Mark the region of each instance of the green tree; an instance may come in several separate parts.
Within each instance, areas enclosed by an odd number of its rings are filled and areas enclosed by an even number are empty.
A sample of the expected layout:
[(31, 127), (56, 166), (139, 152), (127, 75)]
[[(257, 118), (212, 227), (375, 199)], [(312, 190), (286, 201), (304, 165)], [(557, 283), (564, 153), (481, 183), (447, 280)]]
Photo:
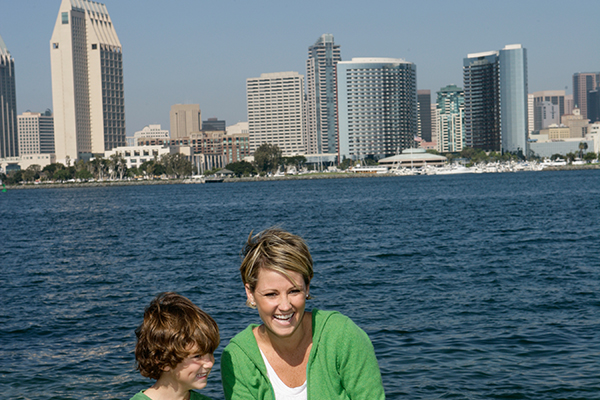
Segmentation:
[(23, 172), (22, 170), (18, 170), (16, 171), (12, 171), (7, 174), (6, 180), (6, 184), (19, 184), (22, 180), (23, 182)]
[(252, 174), (256, 174), (256, 170), (252, 164), (248, 162), (244, 161), (239, 161), (237, 162), (228, 164), (225, 168), (230, 170), (238, 177), (245, 176), (249, 176)]
[(267, 143), (263, 143), (262, 145), (258, 147), (254, 153), (254, 161), (257, 171), (267, 173), (270, 172), (276, 172), (280, 164), (282, 153), (278, 146)]
[(570, 164), (571, 163), (575, 160), (575, 159), (577, 156), (574, 152), (570, 152), (566, 154), (566, 158)]
[(41, 168), (38, 164), (33, 164), (28, 167), (22, 174), (23, 181), (32, 182), (40, 178)]
[(346, 170), (354, 164), (353, 160), (349, 158), (345, 158), (345, 155), (339, 167), (342, 170)]
[(588, 144), (585, 142), (580, 142), (578, 147), (579, 149), (579, 158), (583, 158), (583, 152), (588, 149)]
[(590, 162), (596, 159), (597, 158), (597, 154), (594, 152), (587, 152), (583, 157), (584, 160)]
[(78, 170), (75, 174), (75, 178), (78, 179), (80, 179), (86, 181), (92, 178), (93, 178), (93, 176), (91, 172), (86, 168), (85, 168)]
[(53, 179), (57, 181), (66, 181), (72, 178), (71, 173), (70, 175), (69, 169), (65, 168), (65, 169), (57, 169), (53, 176)]
[(55, 172), (60, 169), (65, 169), (65, 165), (64, 165), (60, 163), (53, 163), (48, 165), (47, 165), (42, 169), (41, 176), (45, 177), (47, 179), (53, 179)]

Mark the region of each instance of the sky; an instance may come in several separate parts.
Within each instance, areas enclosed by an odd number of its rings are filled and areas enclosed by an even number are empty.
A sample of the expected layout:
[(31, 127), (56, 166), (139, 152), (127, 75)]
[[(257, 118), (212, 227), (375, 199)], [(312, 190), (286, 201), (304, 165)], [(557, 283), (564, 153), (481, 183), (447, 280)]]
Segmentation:
[[(449, 84), (462, 85), (462, 63), (467, 54), (501, 49), (508, 44), (521, 44), (527, 49), (529, 92), (565, 89), (572, 94), (572, 73), (600, 71), (600, 47), (598, 30), (599, 0), (504, 0), (500, 1), (478, 0), (381, 0), (359, 1), (305, 0), (298, 2), (285, 1), (239, 0), (200, 1), (196, 0), (104, 0), (123, 49), (126, 126), (128, 137), (149, 124), (160, 124), (168, 130), (170, 105), (181, 103), (200, 104), (203, 120), (213, 117), (226, 120), (227, 126), (247, 120), (245, 79), (272, 72), (295, 71), (306, 76), (307, 49), (324, 33), (331, 33), (341, 48), (342, 61), (357, 57), (381, 57), (402, 58), (417, 65), (417, 89), (430, 89), (435, 102), (435, 92)], [(0, 0), (0, 33), (15, 61), (17, 93), (17, 112), (41, 112), (52, 108), (50, 57), (50, 42), (61, 0)]]

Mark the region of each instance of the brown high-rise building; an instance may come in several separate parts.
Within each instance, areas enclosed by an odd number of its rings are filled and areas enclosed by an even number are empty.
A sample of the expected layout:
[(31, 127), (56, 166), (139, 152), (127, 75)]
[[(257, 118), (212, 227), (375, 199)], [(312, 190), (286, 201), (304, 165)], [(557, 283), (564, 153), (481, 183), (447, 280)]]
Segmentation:
[(597, 88), (600, 84), (600, 72), (593, 72), (591, 73), (575, 73), (573, 76), (573, 95), (575, 107), (579, 108), (582, 116), (588, 118), (587, 98), (588, 92)]

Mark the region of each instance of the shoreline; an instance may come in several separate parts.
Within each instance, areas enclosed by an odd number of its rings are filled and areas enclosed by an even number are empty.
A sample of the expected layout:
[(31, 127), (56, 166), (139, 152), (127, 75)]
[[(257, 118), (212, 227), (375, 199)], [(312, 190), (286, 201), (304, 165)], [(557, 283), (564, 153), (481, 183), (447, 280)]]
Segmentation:
[[(6, 185), (6, 190), (10, 190), (58, 188), (64, 189), (73, 188), (81, 188), (119, 186), (163, 185), (186, 184), (207, 184), (199, 182), (193, 182), (188, 179), (170, 179), (119, 181), (85, 182), (63, 183), (31, 183), (15, 185)], [(297, 180), (332, 179), (376, 178), (383, 177), (402, 177), (404, 176), (391, 173), (385, 173), (381, 174), (373, 173), (347, 173), (340, 172), (336, 173), (322, 173), (295, 175), (291, 175), (268, 177), (247, 177), (235, 178), (229, 177), (224, 179), (222, 183), (255, 182)], [(555, 171), (588, 170), (600, 169), (600, 165), (595, 164), (591, 165), (574, 165), (546, 167), (541, 171), (534, 172)]]

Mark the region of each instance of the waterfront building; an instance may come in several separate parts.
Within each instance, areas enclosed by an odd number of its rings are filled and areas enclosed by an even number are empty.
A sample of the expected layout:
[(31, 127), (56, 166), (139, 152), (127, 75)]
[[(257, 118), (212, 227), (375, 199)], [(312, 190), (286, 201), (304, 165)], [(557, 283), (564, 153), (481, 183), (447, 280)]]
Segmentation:
[(176, 104), (171, 106), (170, 115), (170, 124), (171, 138), (174, 139), (189, 137), (192, 132), (200, 132), (202, 125), (201, 112), (199, 104)]
[(20, 155), (43, 154), (55, 154), (54, 128), (53, 115), (49, 109), (45, 113), (39, 113), (25, 112), (17, 117), (18, 120), (19, 150)]
[(155, 159), (160, 159), (161, 156), (165, 154), (171, 154), (172, 150), (169, 146), (157, 145), (145, 145), (141, 146), (122, 146), (114, 148), (103, 153), (102, 156), (107, 160), (116, 153), (125, 159), (128, 168), (136, 168), (141, 166), (144, 162), (151, 161)]
[(589, 90), (587, 100), (588, 114), (588, 118), (591, 122), (595, 122), (600, 121), (600, 87), (594, 90)]
[(465, 99), (465, 133), (467, 146), (481, 149), (514, 153), (526, 154), (528, 125), (527, 66), (526, 50), (519, 44), (506, 46), (498, 51), (468, 54), (463, 63), (463, 71)]
[(557, 124), (560, 123), (560, 117), (559, 106), (549, 101), (541, 101), (535, 103), (535, 119), (534, 130), (538, 130), (546, 128), (553, 124)]
[(431, 94), (431, 90), (417, 90), (418, 112), (418, 132), (417, 136), (422, 139), (426, 142), (432, 142), (432, 119)]
[[(160, 124), (151, 124), (146, 126), (140, 131), (135, 132), (134, 137), (134, 145), (150, 145), (166, 143), (170, 139), (170, 135), (168, 130), (163, 130)], [(160, 143), (157, 142), (157, 139), (163, 141)]]
[(308, 58), (306, 64), (307, 71), (306, 80), (306, 141), (305, 146), (307, 154), (337, 153), (337, 85), (336, 72), (337, 64), (341, 59), (340, 45), (335, 44), (333, 35), (324, 33), (308, 50)]
[(101, 154), (115, 147), (126, 146), (122, 48), (114, 27), (105, 5), (94, 1), (84, 0), (62, 0), (50, 43), (56, 156), (59, 162), (84, 158), (88, 159), (93, 154)]
[(573, 93), (574, 107), (579, 108), (583, 117), (588, 119), (588, 113), (587, 100), (588, 92), (597, 88), (600, 84), (600, 72), (590, 72), (586, 73), (575, 73), (573, 76)]
[(403, 59), (391, 58), (354, 58), (350, 61), (342, 61), (338, 63), (339, 148), (339, 159), (348, 158), (358, 160), (372, 157), (378, 159), (398, 154), (405, 149), (414, 147), (418, 124), (416, 78), (416, 65)]
[(585, 137), (588, 132), (589, 120), (583, 116), (578, 108), (574, 108), (572, 114), (563, 115), (561, 118), (561, 124), (569, 127), (570, 131), (570, 138), (580, 138)]
[(437, 103), (434, 102), (431, 106), (431, 115), (432, 119), (431, 126), (431, 143), (435, 143), (435, 147), (437, 150), (437, 144), (439, 141), (437, 129), (438, 124), (436, 111), (437, 109)]
[[(534, 106), (539, 104), (542, 102), (549, 102), (552, 104), (557, 106), (558, 110), (558, 121), (562, 115), (567, 114), (566, 109), (566, 97), (565, 90), (546, 90), (532, 93), (534, 101)], [(536, 118), (534, 125), (534, 130), (538, 130), (544, 128), (540, 123), (539, 115), (536, 114), (534, 118)]]
[[(530, 153), (543, 158), (550, 158), (553, 154), (558, 154), (565, 156), (569, 153), (579, 154), (579, 146), (581, 142), (586, 143), (589, 149), (593, 149), (595, 145), (594, 140), (582, 138), (576, 139), (573, 138), (555, 141), (543, 137), (547, 135), (531, 134), (532, 141), (529, 146)], [(536, 139), (540, 136), (540, 140)]]
[(575, 108), (573, 95), (565, 95), (565, 110), (563, 115), (566, 114), (572, 114), (573, 109)]
[(37, 165), (42, 169), (47, 165), (57, 162), (54, 154), (39, 154), (29, 154), (12, 157), (6, 157), (4, 158), (0, 157), (0, 173), (4, 173), (7, 174), (14, 171), (24, 170), (33, 165)]
[(19, 152), (16, 101), (15, 65), (14, 60), (1, 36), (0, 37), (0, 158), (4, 158), (19, 157)]
[(249, 134), (249, 126), (248, 122), (238, 122), (238, 123), (226, 127), (226, 133), (227, 135), (240, 134)]
[(281, 72), (277, 73), (267, 73), (255, 78), (248, 78), (246, 83), (247, 89), (248, 131), (249, 129), (250, 150), (252, 154), (263, 142), (278, 146), (284, 156), (289, 156), (306, 153), (305, 149), (304, 94), (304, 77), (297, 72)]
[(202, 122), (202, 130), (205, 131), (225, 131), (226, 129), (226, 121), (224, 120), (217, 120), (219, 119), (212, 117), (214, 118), (208, 118), (208, 120)]
[(225, 130), (220, 131), (216, 130), (217, 131), (206, 131), (194, 132), (190, 134), (189, 140), (182, 144), (190, 145), (192, 150), (193, 157), (192, 161), (200, 173), (204, 173), (204, 171), (216, 168), (224, 168), (226, 164), (224, 145)]
[(242, 161), (246, 157), (250, 156), (249, 135), (247, 132), (243, 133), (231, 133), (227, 132), (223, 139), (223, 148), (224, 162), (225, 166), (228, 164)]
[(592, 151), (596, 153), (596, 154), (600, 154), (600, 122), (595, 122), (589, 126), (588, 133), (586, 136), (586, 140), (592, 140), (594, 144), (594, 148), (588, 148), (588, 151)]
[(449, 152), (461, 152), (465, 146), (464, 128), (464, 91), (455, 85), (448, 85), (437, 92), (436, 120), (438, 136), (437, 150), (444, 153)]
[(403, 150), (401, 154), (396, 155), (384, 158), (378, 161), (380, 166), (386, 166), (392, 168), (396, 167), (411, 168), (419, 168), (427, 165), (432, 166), (443, 166), (447, 161), (447, 157), (439, 155), (428, 153), (422, 148), (412, 148)]
[(498, 51), (474, 53), (468, 55), (463, 62), (463, 71), (465, 106), (465, 138), (467, 146), (488, 151), (501, 151), (500, 113), (499, 109), (500, 105)]
[(534, 108), (535, 110), (534, 103), (534, 95), (530, 93), (529, 95), (528, 93), (528, 133), (530, 133), (534, 131), (535, 122), (534, 113)]

